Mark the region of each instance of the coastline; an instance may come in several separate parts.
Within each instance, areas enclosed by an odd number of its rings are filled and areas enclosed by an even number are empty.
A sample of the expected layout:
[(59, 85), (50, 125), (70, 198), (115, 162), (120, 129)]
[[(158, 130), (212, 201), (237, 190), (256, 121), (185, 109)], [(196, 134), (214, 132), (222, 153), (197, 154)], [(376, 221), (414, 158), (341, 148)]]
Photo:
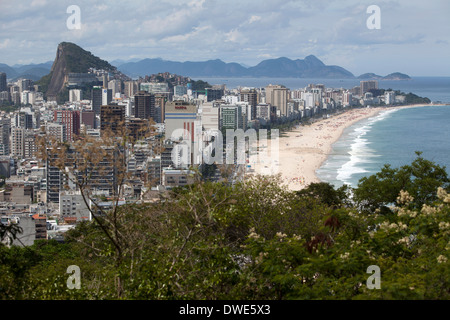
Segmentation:
[[(318, 120), (310, 125), (303, 126), (299, 126), (289, 132), (285, 132), (280, 136), (278, 145), (274, 144), (275, 149), (273, 151), (269, 142), (266, 150), (270, 156), (269, 161), (254, 161), (257, 159), (252, 157), (250, 161), (252, 168), (251, 173), (266, 175), (280, 174), (282, 182), (289, 190), (293, 191), (300, 190), (306, 187), (311, 183), (316, 183), (321, 182), (317, 177), (316, 172), (326, 160), (332, 151), (332, 146), (342, 135), (345, 129), (355, 124), (360, 121), (377, 116), (383, 111), (401, 109), (443, 105), (445, 104), (419, 104), (415, 105), (411, 105), (388, 107), (390, 106), (351, 109), (328, 118)], [(278, 147), (278, 155), (273, 153)]]

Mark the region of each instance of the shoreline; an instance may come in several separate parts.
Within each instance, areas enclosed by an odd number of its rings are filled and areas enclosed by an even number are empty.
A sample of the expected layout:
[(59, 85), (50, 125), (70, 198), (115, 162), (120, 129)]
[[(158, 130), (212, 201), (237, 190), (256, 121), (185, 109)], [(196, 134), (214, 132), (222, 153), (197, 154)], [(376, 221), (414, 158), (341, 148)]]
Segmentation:
[(351, 109), (330, 117), (318, 120), (310, 125), (302, 126), (298, 126), (294, 129), (284, 133), (279, 139), (279, 143), (273, 146), (278, 149), (278, 154), (273, 155), (270, 143), (268, 145), (266, 150), (270, 156), (269, 161), (258, 161), (254, 158), (250, 161), (252, 168), (251, 173), (266, 175), (273, 175), (280, 174), (282, 182), (289, 190), (293, 191), (300, 190), (306, 187), (311, 183), (316, 183), (321, 182), (318, 178), (316, 172), (323, 164), (329, 156), (332, 150), (332, 145), (340, 139), (345, 129), (363, 120), (374, 117), (385, 111), (421, 107), (449, 105), (447, 104), (415, 104), (417, 105), (393, 106), (388, 106), (364, 108)]

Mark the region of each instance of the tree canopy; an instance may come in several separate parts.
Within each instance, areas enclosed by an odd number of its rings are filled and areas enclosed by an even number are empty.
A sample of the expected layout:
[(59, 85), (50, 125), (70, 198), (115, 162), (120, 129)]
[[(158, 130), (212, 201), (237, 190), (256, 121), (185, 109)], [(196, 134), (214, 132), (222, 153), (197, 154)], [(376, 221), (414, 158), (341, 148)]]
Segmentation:
[[(411, 165), (396, 169), (386, 167), (373, 177), (363, 179), (354, 191), (355, 202), (346, 188), (336, 190), (328, 184), (314, 184), (302, 192), (292, 192), (283, 187), (277, 177), (256, 176), (235, 184), (200, 181), (167, 195), (158, 202), (117, 207), (115, 229), (121, 240), (120, 264), (115, 257), (118, 253), (102, 228), (102, 218), (80, 224), (66, 234), (65, 244), (52, 241), (37, 241), (30, 247), (0, 247), (0, 299), (234, 299), (450, 299), (450, 198), (447, 175), (435, 164), (419, 157)], [(81, 289), (68, 289), (66, 269), (71, 265), (78, 265), (81, 271)], [(370, 289), (367, 284), (371, 275), (367, 269), (376, 265), (381, 271), (381, 289)], [(118, 277), (121, 281), (120, 291), (117, 282)]]

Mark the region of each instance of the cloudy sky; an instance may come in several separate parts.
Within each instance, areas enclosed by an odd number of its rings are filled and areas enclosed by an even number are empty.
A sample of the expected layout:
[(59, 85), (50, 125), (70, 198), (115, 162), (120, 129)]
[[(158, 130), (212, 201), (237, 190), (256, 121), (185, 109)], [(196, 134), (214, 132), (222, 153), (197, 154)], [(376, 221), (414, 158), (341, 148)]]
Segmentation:
[[(63, 41), (73, 42), (103, 59), (111, 61), (117, 59), (127, 60), (159, 57), (166, 60), (187, 61), (201, 61), (211, 59), (221, 59), (227, 62), (237, 62), (247, 66), (253, 66), (265, 59), (283, 57), (298, 59), (313, 54), (329, 65), (339, 65), (358, 75), (369, 71), (383, 75), (396, 71), (403, 72), (413, 76), (450, 76), (450, 0), (292, 0), (136, 0), (132, 1), (112, 0), (0, 0), (0, 63), (6, 63), (10, 65), (46, 62), (55, 58), (57, 44)], [(371, 5), (377, 5), (381, 11), (381, 29), (369, 29), (366, 22), (371, 15), (366, 9)], [(71, 4), (80, 7), (81, 29), (71, 29), (66, 26), (71, 14), (66, 11)]]

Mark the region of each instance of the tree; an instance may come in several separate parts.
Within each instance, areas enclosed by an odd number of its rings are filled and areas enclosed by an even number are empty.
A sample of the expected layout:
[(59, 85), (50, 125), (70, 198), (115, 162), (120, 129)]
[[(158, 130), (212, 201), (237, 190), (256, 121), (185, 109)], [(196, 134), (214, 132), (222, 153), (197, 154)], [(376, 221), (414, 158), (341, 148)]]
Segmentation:
[(421, 156), (421, 152), (416, 152), (417, 156), (411, 165), (405, 165), (399, 168), (394, 169), (389, 165), (385, 165), (380, 172), (368, 177), (363, 178), (359, 181), (358, 186), (354, 191), (354, 199), (360, 205), (363, 210), (367, 210), (373, 212), (378, 209), (385, 213), (390, 211), (388, 205), (398, 205), (397, 198), (401, 190), (407, 191), (415, 200), (410, 204), (416, 208), (420, 208), (425, 204), (430, 204), (437, 199), (436, 192), (438, 186), (448, 190), (450, 186), (450, 181), (446, 172), (446, 168), (425, 159)]
[(17, 239), (18, 234), (19, 234), (23, 233), (23, 229), (16, 223), (9, 222), (5, 224), (3, 223), (4, 222), (0, 223), (0, 245), (5, 244), (9, 245), (16, 239)]
[[(48, 168), (53, 167), (60, 171), (64, 178), (65, 183), (64, 188), (69, 189), (72, 185), (75, 190), (79, 191), (87, 208), (96, 224), (105, 236), (105, 241), (110, 244), (114, 253), (113, 258), (117, 269), (121, 268), (126, 252), (130, 249), (127, 238), (122, 233), (122, 227), (124, 211), (120, 208), (124, 194), (126, 185), (132, 177), (131, 173), (127, 171), (127, 155), (131, 152), (136, 141), (132, 136), (124, 121), (116, 121), (108, 127), (103, 129), (100, 138), (83, 135), (76, 137), (74, 142), (59, 141), (54, 137), (43, 137), (38, 141), (40, 157), (45, 163)], [(137, 135), (142, 138), (151, 138), (155, 130), (149, 122), (138, 130), (142, 133)], [(123, 286), (120, 275), (117, 275), (117, 297), (121, 297)], [(103, 201), (105, 192), (108, 200), (107, 207)], [(156, 143), (154, 148), (155, 152), (159, 151)]]
[[(223, 299), (229, 300), (314, 299), (450, 299), (450, 195), (441, 185), (434, 193), (434, 200), (419, 207), (407, 190), (400, 190), (388, 214), (376, 211), (363, 210), (350, 204), (339, 205), (340, 193), (328, 185), (314, 185), (302, 196), (282, 186), (279, 177), (255, 176), (237, 183), (215, 183), (198, 179), (195, 183), (166, 194), (161, 201), (143, 204), (130, 204), (117, 207), (117, 230), (112, 227), (112, 215), (81, 223), (67, 233), (66, 243), (39, 241), (29, 248), (11, 247), (0, 247), (0, 298), (13, 299)], [(80, 266), (83, 275), (81, 289), (72, 291), (66, 288), (66, 267), (72, 264)], [(381, 288), (372, 290), (367, 286), (369, 266), (378, 266), (381, 271)], [(122, 253), (121, 263), (117, 265), (117, 251), (109, 236), (120, 241)], [(118, 278), (122, 287), (118, 296)], [(104, 232), (101, 222), (110, 234)]]
[(338, 208), (343, 206), (349, 204), (348, 194), (349, 190), (349, 187), (345, 185), (341, 187), (336, 190), (331, 184), (323, 182), (318, 183), (312, 183), (308, 186), (302, 190), (296, 191), (297, 195), (303, 197), (311, 197), (319, 199), (320, 201), (329, 206)]

